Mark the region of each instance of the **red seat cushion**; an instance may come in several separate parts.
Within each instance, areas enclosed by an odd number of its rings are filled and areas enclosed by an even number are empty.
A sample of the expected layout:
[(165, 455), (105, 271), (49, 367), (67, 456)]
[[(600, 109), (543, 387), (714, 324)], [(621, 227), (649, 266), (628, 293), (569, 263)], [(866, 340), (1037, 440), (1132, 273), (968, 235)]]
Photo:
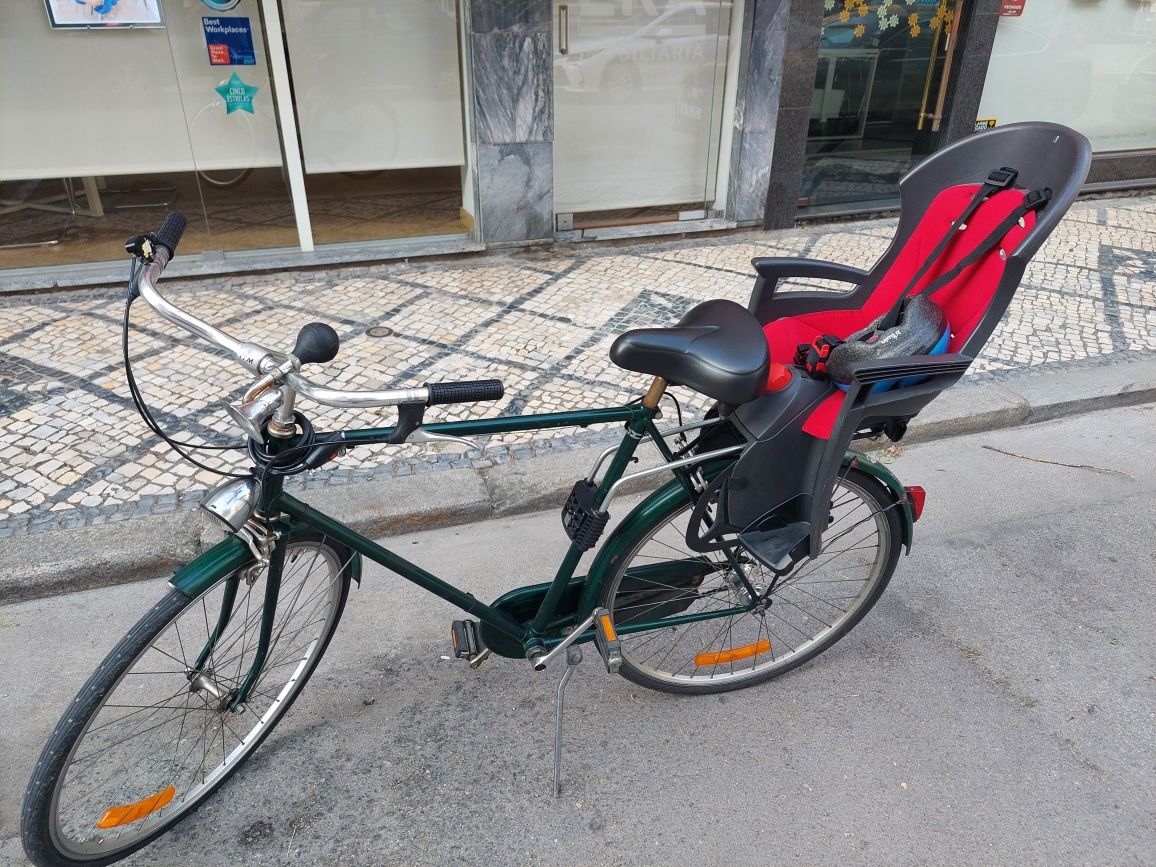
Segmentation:
[[(861, 308), (816, 312), (770, 322), (764, 328), (773, 362), (791, 363), (798, 344), (809, 343), (824, 333), (844, 338), (890, 310), (905, 287), (979, 189), (979, 184), (953, 186), (938, 194), (887, 272)], [(944, 312), (952, 331), (948, 351), (957, 352), (978, 325), (992, 300), (1006, 264), (996, 247), (931, 296)], [(987, 198), (911, 291), (919, 292), (975, 249), (1006, 216), (1023, 202), (1023, 190), (1002, 190)], [(845, 392), (837, 390), (814, 411), (804, 425), (804, 431), (821, 438), (829, 437)], [(1035, 212), (1030, 212), (1023, 218), (1024, 226), (1014, 225), (1003, 238), (1002, 249), (1013, 250), (1035, 223)]]

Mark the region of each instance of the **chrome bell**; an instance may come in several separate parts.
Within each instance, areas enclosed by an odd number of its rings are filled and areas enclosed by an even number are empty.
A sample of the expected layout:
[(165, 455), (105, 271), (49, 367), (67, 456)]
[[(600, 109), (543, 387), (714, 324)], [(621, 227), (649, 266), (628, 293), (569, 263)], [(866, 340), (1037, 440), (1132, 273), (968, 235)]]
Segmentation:
[(231, 418), (253, 439), (259, 441), (263, 439), (262, 427), (281, 404), (281, 395), (279, 390), (271, 389), (263, 392), (247, 402), (238, 404), (227, 404), (226, 409)]
[(253, 514), (259, 499), (259, 485), (255, 478), (249, 477), (244, 479), (228, 480), (210, 491), (202, 502), (201, 507), (223, 521), (234, 531), (240, 530)]

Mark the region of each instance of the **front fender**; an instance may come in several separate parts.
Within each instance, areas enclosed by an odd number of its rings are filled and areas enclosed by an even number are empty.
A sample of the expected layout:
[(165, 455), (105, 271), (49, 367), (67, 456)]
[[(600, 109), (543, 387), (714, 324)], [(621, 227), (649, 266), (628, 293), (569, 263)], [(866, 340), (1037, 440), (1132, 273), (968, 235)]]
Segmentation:
[[(672, 479), (637, 505), (616, 528), (601, 547), (588, 573), (577, 611), (577, 620), (585, 619), (596, 606), (603, 582), (610, 576), (621, 558), (656, 521), (677, 504), (686, 501), (689, 495), (686, 489), (678, 479)], [(854, 450), (847, 450), (842, 463), (843, 468), (855, 467), (876, 479), (890, 491), (900, 505), (902, 542), (909, 554), (912, 542), (914, 518), (911, 503), (897, 477), (884, 465), (864, 454)], [(719, 461), (708, 466), (705, 473), (708, 479), (713, 478), (731, 462)]]
[(253, 562), (253, 555), (245, 542), (235, 535), (231, 534), (215, 545), (205, 551), (189, 563), (179, 569), (170, 580), (170, 585), (192, 598), (199, 596), (224, 577)]
[[(195, 599), (222, 578), (254, 562), (253, 554), (246, 543), (237, 534), (229, 534), (219, 542), (179, 569), (170, 580), (169, 585)], [(349, 563), (351, 580), (360, 586), (362, 575), (362, 556), (358, 553), (354, 553)], [(279, 522), (278, 529), (285, 533), (287, 528), (285, 524)]]

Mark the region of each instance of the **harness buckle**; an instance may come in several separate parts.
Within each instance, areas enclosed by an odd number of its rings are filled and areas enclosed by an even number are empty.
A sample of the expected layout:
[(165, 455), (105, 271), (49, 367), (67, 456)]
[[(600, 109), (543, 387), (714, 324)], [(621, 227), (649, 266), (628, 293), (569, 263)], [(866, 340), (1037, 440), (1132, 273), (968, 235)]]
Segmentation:
[(1050, 199), (1052, 195), (1052, 190), (1048, 188), (1030, 190), (1025, 196), (1023, 206), (1029, 210), (1036, 210), (1044, 206)]
[(825, 379), (827, 375), (827, 366), (832, 350), (843, 343), (842, 339), (832, 335), (820, 335), (811, 344), (798, 344), (794, 360), (795, 365), (803, 369), (808, 376), (817, 379)]
[(992, 169), (984, 183), (985, 186), (1001, 189), (1011, 188), (1018, 176), (1018, 170), (1005, 166), (998, 169)]

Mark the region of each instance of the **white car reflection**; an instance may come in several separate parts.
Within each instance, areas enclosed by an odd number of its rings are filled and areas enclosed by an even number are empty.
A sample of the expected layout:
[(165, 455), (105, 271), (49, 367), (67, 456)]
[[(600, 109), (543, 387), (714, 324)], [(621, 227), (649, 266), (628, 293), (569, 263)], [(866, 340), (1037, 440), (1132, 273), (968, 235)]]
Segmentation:
[(701, 76), (703, 68), (713, 69), (720, 58), (725, 58), (731, 2), (701, 2), (696, 4), (672, 6), (639, 28), (638, 23), (574, 17), (568, 39), (558, 41), (568, 45), (567, 53), (555, 55), (555, 87), (570, 92), (597, 93), (615, 102), (626, 102), (639, 97), (643, 92), (685, 87), (688, 75)]

